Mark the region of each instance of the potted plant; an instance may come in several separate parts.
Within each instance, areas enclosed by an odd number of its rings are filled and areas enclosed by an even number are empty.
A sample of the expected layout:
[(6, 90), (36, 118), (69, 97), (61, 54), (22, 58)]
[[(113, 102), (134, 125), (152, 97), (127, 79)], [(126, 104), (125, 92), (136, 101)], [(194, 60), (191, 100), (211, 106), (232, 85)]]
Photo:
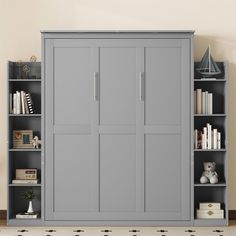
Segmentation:
[(34, 212), (33, 207), (32, 200), (35, 199), (36, 196), (33, 190), (34, 189), (31, 189), (29, 190), (25, 192), (24, 191), (23, 198), (29, 201), (29, 206), (27, 212), (29, 214), (33, 214)]

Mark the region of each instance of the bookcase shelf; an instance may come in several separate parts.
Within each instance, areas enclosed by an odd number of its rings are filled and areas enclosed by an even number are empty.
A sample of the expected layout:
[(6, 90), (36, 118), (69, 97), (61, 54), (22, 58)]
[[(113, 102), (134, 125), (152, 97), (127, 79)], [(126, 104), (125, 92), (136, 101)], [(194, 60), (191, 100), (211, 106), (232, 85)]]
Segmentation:
[[(41, 112), (42, 101), (41, 92), (42, 91), (41, 84), (41, 62), (22, 62), (21, 67), (15, 62), (8, 61), (8, 91), (9, 95), (14, 93), (23, 91), (30, 93), (33, 103), (34, 113), (32, 114), (22, 114), (13, 114), (10, 108), (10, 95), (8, 102), (9, 106), (8, 113), (8, 187), (8, 225), (23, 225), (21, 224), (39, 225), (42, 223), (41, 216), (43, 212), (43, 207), (40, 199), (43, 197), (42, 161), (42, 149), (26, 148), (13, 148), (13, 130), (32, 130), (34, 136), (38, 136), (41, 141), (43, 136), (42, 121), (43, 116)], [(15, 169), (37, 169), (37, 179), (39, 179), (38, 184), (12, 184), (12, 180), (15, 179)], [(27, 211), (28, 207), (28, 201), (21, 196), (31, 188), (37, 197), (33, 200), (33, 207), (35, 211), (39, 213), (39, 217), (36, 219), (16, 219), (16, 214)], [(26, 74), (25, 74), (22, 67), (26, 64), (30, 71)], [(23, 100), (22, 94), (20, 98), (21, 104)], [(23, 110), (23, 104), (19, 107)]]
[(195, 182), (194, 186), (197, 187), (226, 187), (226, 183), (224, 183), (222, 182), (223, 183), (220, 182), (216, 184), (209, 184), (211, 183), (206, 184), (202, 184), (198, 182)]
[(39, 184), (10, 184), (7, 186), (12, 187), (41, 187), (41, 186), (40, 182)]
[(19, 148), (15, 149), (11, 148), (13, 149), (9, 149), (9, 152), (41, 152), (41, 149), (32, 149), (34, 148), (30, 149), (25, 149), (21, 148), (23, 149)]
[(224, 114), (194, 114), (194, 117), (225, 117), (226, 116), (225, 112)]
[(41, 117), (41, 114), (9, 114), (9, 117)]
[[(227, 108), (227, 89), (228, 71), (226, 62), (217, 62), (217, 63), (223, 73), (217, 76), (215, 80), (209, 79), (202, 79), (195, 69), (194, 87), (194, 91), (198, 89), (202, 91), (206, 91), (213, 94), (212, 114), (193, 114), (194, 128), (202, 132), (207, 123), (211, 125), (212, 130), (215, 129), (221, 133), (221, 149), (193, 149), (194, 177), (194, 184), (193, 188), (194, 196), (194, 225), (199, 226), (228, 225), (228, 183), (227, 179), (228, 173), (227, 132), (227, 121), (228, 117)], [(224, 210), (224, 219), (197, 219), (196, 214), (198, 208), (199, 210), (199, 204), (204, 202), (221, 203), (221, 209)], [(203, 170), (203, 162), (216, 162), (216, 171), (218, 175), (219, 181), (217, 184), (201, 184), (200, 180)], [(199, 62), (195, 62), (195, 66), (196, 68)], [(201, 96), (204, 96), (203, 92)], [(206, 109), (202, 107), (201, 109)]]
[(226, 152), (226, 149), (194, 149), (194, 152)]
[(194, 79), (194, 82), (213, 82), (211, 83), (218, 82), (226, 82), (226, 79), (214, 79), (216, 80), (208, 79), (203, 79), (205, 80), (199, 79)]
[(10, 79), (7, 81), (12, 82), (41, 82), (41, 79)]

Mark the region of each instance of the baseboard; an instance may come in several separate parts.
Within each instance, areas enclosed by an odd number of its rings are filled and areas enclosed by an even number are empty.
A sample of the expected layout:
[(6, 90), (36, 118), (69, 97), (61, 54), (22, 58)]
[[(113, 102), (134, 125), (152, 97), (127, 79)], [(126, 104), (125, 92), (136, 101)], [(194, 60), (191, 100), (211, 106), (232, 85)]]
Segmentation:
[(7, 211), (5, 210), (0, 210), (0, 220), (6, 220), (7, 216)]
[[(236, 210), (229, 210), (229, 219), (232, 220), (236, 220)], [(0, 210), (0, 220), (6, 220), (7, 216), (7, 211), (5, 210)]]
[(232, 220), (236, 220), (236, 210), (229, 210), (229, 219)]

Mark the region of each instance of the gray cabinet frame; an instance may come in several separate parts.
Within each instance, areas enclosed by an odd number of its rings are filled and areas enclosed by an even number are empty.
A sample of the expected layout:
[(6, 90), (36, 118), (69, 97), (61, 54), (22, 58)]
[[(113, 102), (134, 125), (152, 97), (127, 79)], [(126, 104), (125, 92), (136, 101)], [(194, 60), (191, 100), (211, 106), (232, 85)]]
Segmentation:
[[(45, 205), (46, 215), (45, 224), (59, 224), (62, 222), (66, 224), (72, 224), (75, 222), (84, 225), (102, 225), (106, 224), (117, 225), (154, 225), (162, 224), (171, 225), (190, 225), (192, 222), (192, 217), (193, 213), (191, 208), (193, 191), (192, 179), (190, 182), (190, 173), (192, 173), (191, 156), (192, 145), (191, 138), (192, 117), (191, 104), (191, 93), (193, 69), (192, 49), (193, 39), (193, 32), (184, 32), (86, 32), (43, 32), (43, 42), (45, 50), (43, 51), (44, 61), (43, 65), (45, 93), (45, 120), (46, 124), (45, 137), (46, 150), (45, 155)], [(143, 40), (145, 47), (155, 47), (155, 40), (157, 39), (165, 45), (170, 48), (170, 42), (176, 43), (176, 41), (183, 42), (182, 49), (189, 52), (188, 56), (182, 59), (182, 69), (189, 80), (187, 84), (182, 83), (183, 86), (182, 91), (186, 90), (187, 97), (183, 96), (181, 100), (182, 107), (185, 107), (189, 118), (184, 120), (189, 128), (183, 136), (186, 142), (186, 146), (182, 146), (182, 150), (186, 150), (189, 154), (189, 160), (185, 159), (184, 167), (189, 166), (188, 170), (182, 172), (182, 179), (187, 181), (182, 184), (182, 193), (184, 194), (181, 205), (186, 204), (183, 213), (183, 217), (171, 218), (170, 215), (164, 216), (163, 213), (144, 213), (144, 202), (145, 196), (141, 194), (136, 200), (136, 209), (134, 213), (98, 213), (94, 212), (84, 213), (64, 213), (58, 215), (54, 218), (49, 212), (53, 210), (54, 203), (51, 197), (53, 189), (47, 186), (53, 186), (51, 173), (52, 167), (52, 163), (48, 162), (47, 157), (52, 155), (49, 147), (53, 145), (53, 141), (47, 134), (47, 132), (52, 134), (55, 130), (52, 126), (48, 126), (47, 123), (53, 116), (50, 103), (53, 102), (49, 91), (53, 91), (53, 84), (47, 80), (53, 77), (52, 72), (51, 65), (53, 65), (52, 51), (59, 41), (59, 46), (66, 45), (69, 38), (71, 47), (78, 45), (76, 39), (80, 39), (80, 46), (87, 46), (91, 47), (91, 54), (95, 59), (99, 54), (98, 47), (107, 46), (110, 39), (118, 39), (116, 45), (125, 40), (125, 47), (136, 47), (136, 54), (137, 58), (136, 65), (136, 77), (138, 78), (139, 72), (143, 72), (145, 64), (143, 59), (145, 54), (144, 47), (138, 43)], [(136, 173), (138, 178), (136, 180), (136, 194), (145, 192), (144, 187), (144, 182), (143, 156), (139, 154), (145, 152), (144, 143), (144, 132), (154, 134), (158, 131), (159, 128), (144, 127), (144, 102), (136, 102), (136, 126), (130, 126), (117, 131), (117, 127), (113, 127), (117, 132), (133, 134), (136, 134), (136, 150), (137, 154), (136, 159)], [(92, 135), (94, 142), (93, 148), (98, 149), (98, 130)], [(91, 122), (91, 129), (97, 130), (98, 119), (96, 114)], [(96, 102), (91, 106), (92, 114), (98, 113), (99, 106)], [(107, 133), (115, 133), (110, 126), (110, 132), (106, 126), (101, 126), (100, 131)], [(98, 69), (98, 64), (93, 60), (91, 72)], [(139, 83), (137, 80), (136, 85), (136, 99), (138, 100)], [(100, 190), (95, 187), (96, 193)], [(94, 175), (99, 175), (96, 170)], [(143, 143), (143, 145), (137, 145), (137, 143)], [(95, 150), (93, 156), (97, 155)], [(93, 210), (97, 208), (94, 204)], [(91, 95), (93, 94), (93, 90), (91, 90)], [(95, 194), (94, 200), (97, 199)], [(180, 113), (184, 114), (184, 110)], [(185, 188), (186, 185), (190, 187)]]

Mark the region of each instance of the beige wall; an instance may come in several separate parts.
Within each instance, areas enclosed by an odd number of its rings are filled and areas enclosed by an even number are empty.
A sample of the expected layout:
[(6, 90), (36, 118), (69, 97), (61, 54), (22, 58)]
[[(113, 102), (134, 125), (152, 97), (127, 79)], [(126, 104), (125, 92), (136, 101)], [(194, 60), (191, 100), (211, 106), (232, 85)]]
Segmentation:
[(230, 202), (230, 209), (236, 209), (236, 145), (234, 145), (236, 138), (236, 110), (235, 106), (236, 102), (236, 13), (236, 0), (230, 0), (218, 1), (212, 0), (19, 0), (0, 0), (0, 209), (6, 209), (6, 155), (7, 151), (6, 140), (6, 79), (6, 60), (29, 60), (31, 55), (36, 55), (40, 60), (40, 30), (45, 29), (84, 29), (88, 30), (97, 29), (133, 29), (157, 30), (164, 29), (196, 29), (195, 48), (195, 59), (199, 59), (209, 43), (212, 47), (213, 55), (217, 60), (227, 60), (231, 63), (229, 67), (230, 73), (229, 90), (230, 94), (229, 101), (229, 158)]

